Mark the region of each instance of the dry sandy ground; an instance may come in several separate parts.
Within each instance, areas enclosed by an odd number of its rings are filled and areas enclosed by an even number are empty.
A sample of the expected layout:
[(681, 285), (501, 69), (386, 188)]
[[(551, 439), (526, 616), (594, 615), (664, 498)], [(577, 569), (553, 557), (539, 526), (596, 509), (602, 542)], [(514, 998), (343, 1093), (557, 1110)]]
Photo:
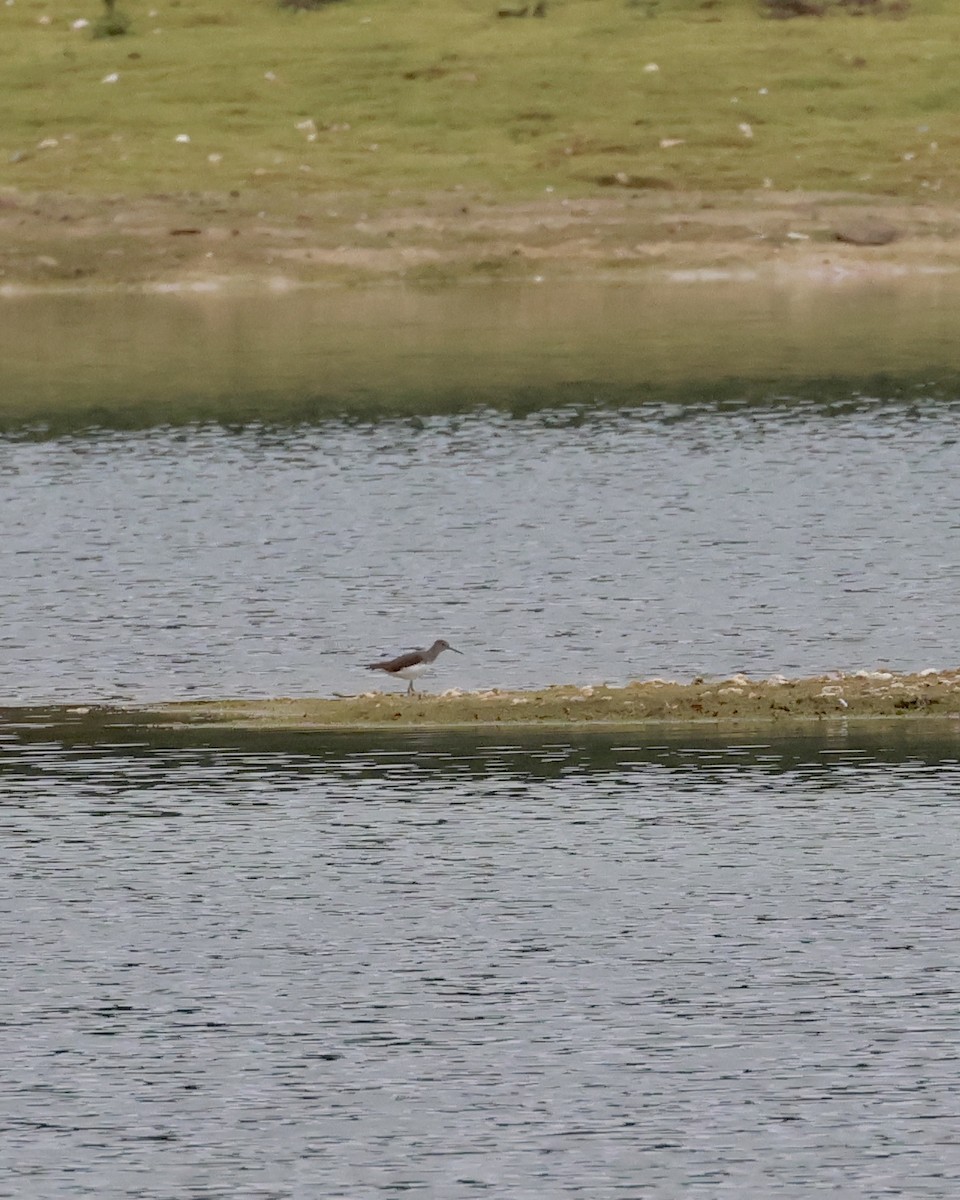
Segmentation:
[(84, 198), (63, 193), (32, 196), (0, 191), (0, 293), (74, 288), (237, 289), (389, 280), (438, 285), (466, 278), (560, 276), (591, 278), (662, 274), (672, 278), (883, 277), (960, 271), (960, 208), (945, 204), (909, 205), (881, 198), (765, 192), (728, 196), (636, 192), (614, 186), (598, 197), (576, 200), (549, 194), (535, 203), (496, 203), (453, 191), (414, 202), (374, 203), (369, 197), (326, 195), (281, 200), (233, 193), (229, 195)]

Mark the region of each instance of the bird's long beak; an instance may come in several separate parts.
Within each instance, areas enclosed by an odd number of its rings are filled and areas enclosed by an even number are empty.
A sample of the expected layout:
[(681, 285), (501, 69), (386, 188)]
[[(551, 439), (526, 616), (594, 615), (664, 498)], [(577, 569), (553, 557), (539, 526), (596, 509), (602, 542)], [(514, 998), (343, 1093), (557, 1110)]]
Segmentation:
[(462, 655), (464, 653), (463, 652), (454, 647), (448, 645), (448, 649), (454, 652)]

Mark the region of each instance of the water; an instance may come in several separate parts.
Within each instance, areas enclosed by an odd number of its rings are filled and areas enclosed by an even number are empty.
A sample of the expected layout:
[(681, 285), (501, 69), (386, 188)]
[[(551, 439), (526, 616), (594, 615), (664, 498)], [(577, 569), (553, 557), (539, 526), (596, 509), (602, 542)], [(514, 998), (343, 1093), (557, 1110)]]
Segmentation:
[(0, 442), (0, 502), (6, 519), (0, 550), (0, 702), (155, 700), (197, 695), (331, 695), (369, 688), (363, 662), (444, 636), (466, 654), (442, 660), (426, 687), (517, 687), (716, 674), (953, 666), (960, 573), (960, 474), (957, 469), (958, 397), (903, 401), (828, 393), (818, 401), (737, 405), (706, 400), (605, 409), (551, 408), (517, 417), (494, 412), (353, 424), (332, 419), (311, 426), (171, 429)]
[(132, 428), (215, 420), (228, 424), (263, 419), (290, 424), (346, 415), (373, 418), (471, 411), (484, 404), (515, 412), (570, 402), (633, 403), (657, 394), (686, 400), (699, 387), (734, 399), (819, 391), (819, 381), (844, 380), (851, 391), (896, 390), (898, 381), (958, 380), (959, 281), (946, 276), (808, 282), (694, 285), (546, 282), (543, 286), (507, 284), (442, 289), (433, 293), (390, 286), (247, 297), (72, 295), (0, 298), (0, 429), (31, 425), (63, 432), (87, 427)]
[[(841, 722), (792, 740), (744, 731), (741, 745), (660, 735), (648, 746), (619, 735), (353, 736), (148, 731), (130, 717), (7, 708), (0, 715), (0, 1133), (0, 1195), (25, 1200), (292, 1200), (507, 1195), (517, 1200), (703, 1197), (953, 1200), (959, 1176), (958, 742), (955, 729), (905, 721), (851, 734)], [(237, 695), (330, 694), (369, 686), (360, 664), (378, 653), (444, 635), (467, 652), (440, 660), (434, 687), (525, 686), (648, 676), (954, 665), (960, 561), (956, 296), (904, 283), (847, 290), (489, 289), (417, 297), (401, 289), (232, 303), (160, 298), (17, 300), (0, 324), (0, 602), (0, 703), (19, 706)]]
[(831, 1193), (851, 1197), (954, 1197), (960, 1170), (956, 1125), (960, 1094), (958, 745), (924, 740), (922, 724), (851, 741), (842, 734), (729, 746), (666, 740), (645, 748), (613, 737), (499, 743), (495, 737), (221, 737), (114, 729), (92, 744), (82, 729), (36, 724), (6, 732), (0, 764), (0, 952), (3, 962), (0, 1195), (33, 1198), (269, 1198), (508, 1195), (515, 1197), (735, 1196), (747, 1200)]
[(473, 688), (626, 681), (633, 677), (789, 673), (883, 667), (907, 671), (953, 665), (960, 556), (958, 297), (949, 279), (816, 286), (500, 286), (429, 293), (390, 288), (255, 299), (77, 296), (6, 299), (0, 331), (0, 502), (5, 519), (0, 548), (0, 703), (151, 701), (198, 696), (332, 695), (370, 687), (363, 662), (444, 637), (467, 653), (441, 660), (429, 686)]

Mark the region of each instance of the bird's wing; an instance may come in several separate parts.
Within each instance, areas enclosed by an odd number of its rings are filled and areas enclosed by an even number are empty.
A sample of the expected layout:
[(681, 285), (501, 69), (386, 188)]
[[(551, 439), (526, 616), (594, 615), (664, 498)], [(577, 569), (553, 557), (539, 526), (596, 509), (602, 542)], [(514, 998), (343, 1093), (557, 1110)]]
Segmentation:
[(414, 665), (421, 661), (421, 656), (419, 652), (414, 651), (395, 658), (384, 660), (374, 663), (368, 664), (368, 669), (377, 669), (397, 671)]

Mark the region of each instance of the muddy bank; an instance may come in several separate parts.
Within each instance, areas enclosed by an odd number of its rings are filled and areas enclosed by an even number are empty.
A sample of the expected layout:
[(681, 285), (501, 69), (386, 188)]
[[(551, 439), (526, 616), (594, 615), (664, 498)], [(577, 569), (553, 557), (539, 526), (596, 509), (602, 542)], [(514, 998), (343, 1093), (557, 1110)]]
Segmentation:
[[(960, 734), (960, 670), (931, 670), (903, 676), (877, 670), (802, 679), (771, 678), (757, 681), (738, 675), (722, 680), (682, 682), (657, 679), (636, 682), (622, 688), (561, 686), (522, 692), (493, 690), (467, 693), (454, 689), (437, 695), (376, 692), (334, 699), (207, 700), (173, 703), (143, 710), (123, 710), (127, 715), (159, 726), (212, 725), (242, 729), (298, 730), (400, 727), (429, 728), (622, 725), (655, 726), (670, 724), (751, 726), (844, 719), (870, 721), (908, 717), (947, 718)], [(72, 709), (79, 715), (105, 710)]]
[(55, 191), (39, 194), (0, 190), (0, 295), (13, 296), (40, 290), (255, 291), (306, 286), (352, 285), (390, 280), (430, 286), (494, 278), (665, 278), (674, 280), (804, 278), (818, 282), (960, 271), (960, 209), (951, 204), (908, 204), (887, 198), (830, 193), (652, 193), (613, 186), (609, 195), (579, 198), (550, 194), (531, 202), (501, 202), (455, 190), (420, 198), (397, 198), (388, 204), (363, 195), (321, 193), (282, 201), (250, 193), (93, 197)]

